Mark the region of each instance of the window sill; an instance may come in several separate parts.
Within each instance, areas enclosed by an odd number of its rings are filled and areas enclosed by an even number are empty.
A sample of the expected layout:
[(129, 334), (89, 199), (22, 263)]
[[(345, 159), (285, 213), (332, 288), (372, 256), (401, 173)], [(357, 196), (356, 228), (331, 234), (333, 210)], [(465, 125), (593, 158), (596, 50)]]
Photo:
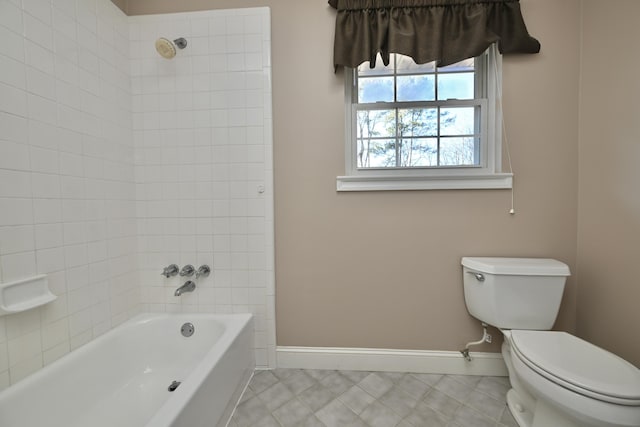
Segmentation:
[(410, 190), (441, 190), (464, 189), (511, 189), (513, 175), (509, 173), (497, 173), (491, 174), (442, 175), (435, 177), (400, 176), (388, 176), (384, 175), (366, 176), (341, 176), (337, 177), (337, 192), (358, 191), (387, 191)]

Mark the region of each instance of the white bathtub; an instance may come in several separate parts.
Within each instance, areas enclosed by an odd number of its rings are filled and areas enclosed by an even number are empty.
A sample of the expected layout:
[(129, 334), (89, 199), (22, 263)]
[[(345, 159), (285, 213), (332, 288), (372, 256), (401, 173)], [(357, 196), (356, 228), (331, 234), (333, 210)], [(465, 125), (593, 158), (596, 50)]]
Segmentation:
[[(134, 318), (5, 390), (0, 393), (0, 427), (88, 427), (175, 427), (222, 426), (226, 424), (235, 403), (254, 369), (252, 316), (248, 314), (228, 315), (184, 314), (143, 314)], [(181, 335), (181, 325), (190, 321), (195, 327), (195, 333), (188, 338)], [(175, 380), (183, 382), (174, 392), (168, 392), (168, 386)]]

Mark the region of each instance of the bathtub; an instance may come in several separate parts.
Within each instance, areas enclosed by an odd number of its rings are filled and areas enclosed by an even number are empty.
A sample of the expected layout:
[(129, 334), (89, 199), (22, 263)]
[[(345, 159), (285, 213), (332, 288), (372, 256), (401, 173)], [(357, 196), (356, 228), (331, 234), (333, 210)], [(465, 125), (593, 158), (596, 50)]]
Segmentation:
[[(0, 427), (33, 427), (37, 426), (58, 427), (172, 427), (225, 426), (238, 398), (247, 383), (254, 368), (252, 315), (248, 314), (219, 315), (197, 314), (142, 314), (117, 327), (102, 336), (72, 352), (0, 393)], [(187, 322), (193, 323), (195, 331), (191, 337), (183, 337), (180, 327)], [(182, 381), (173, 392), (167, 390), (173, 381)]]

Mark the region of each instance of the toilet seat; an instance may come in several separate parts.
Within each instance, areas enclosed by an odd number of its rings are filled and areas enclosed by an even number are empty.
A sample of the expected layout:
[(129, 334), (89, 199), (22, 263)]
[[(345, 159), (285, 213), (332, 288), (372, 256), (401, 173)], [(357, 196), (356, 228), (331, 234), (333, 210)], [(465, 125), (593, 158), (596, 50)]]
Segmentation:
[(640, 406), (640, 370), (626, 361), (603, 349), (564, 332), (519, 330), (511, 330), (510, 339), (513, 352), (524, 364), (545, 378), (565, 388), (588, 397), (605, 402), (628, 406)]

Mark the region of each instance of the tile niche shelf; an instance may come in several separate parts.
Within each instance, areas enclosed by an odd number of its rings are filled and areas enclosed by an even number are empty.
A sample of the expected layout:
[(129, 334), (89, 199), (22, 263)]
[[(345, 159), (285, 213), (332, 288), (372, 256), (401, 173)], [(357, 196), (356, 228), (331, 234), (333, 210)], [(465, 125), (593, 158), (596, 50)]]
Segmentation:
[(53, 301), (58, 298), (49, 291), (47, 276), (43, 274), (5, 283), (0, 283), (0, 316), (17, 313), (41, 306)]

